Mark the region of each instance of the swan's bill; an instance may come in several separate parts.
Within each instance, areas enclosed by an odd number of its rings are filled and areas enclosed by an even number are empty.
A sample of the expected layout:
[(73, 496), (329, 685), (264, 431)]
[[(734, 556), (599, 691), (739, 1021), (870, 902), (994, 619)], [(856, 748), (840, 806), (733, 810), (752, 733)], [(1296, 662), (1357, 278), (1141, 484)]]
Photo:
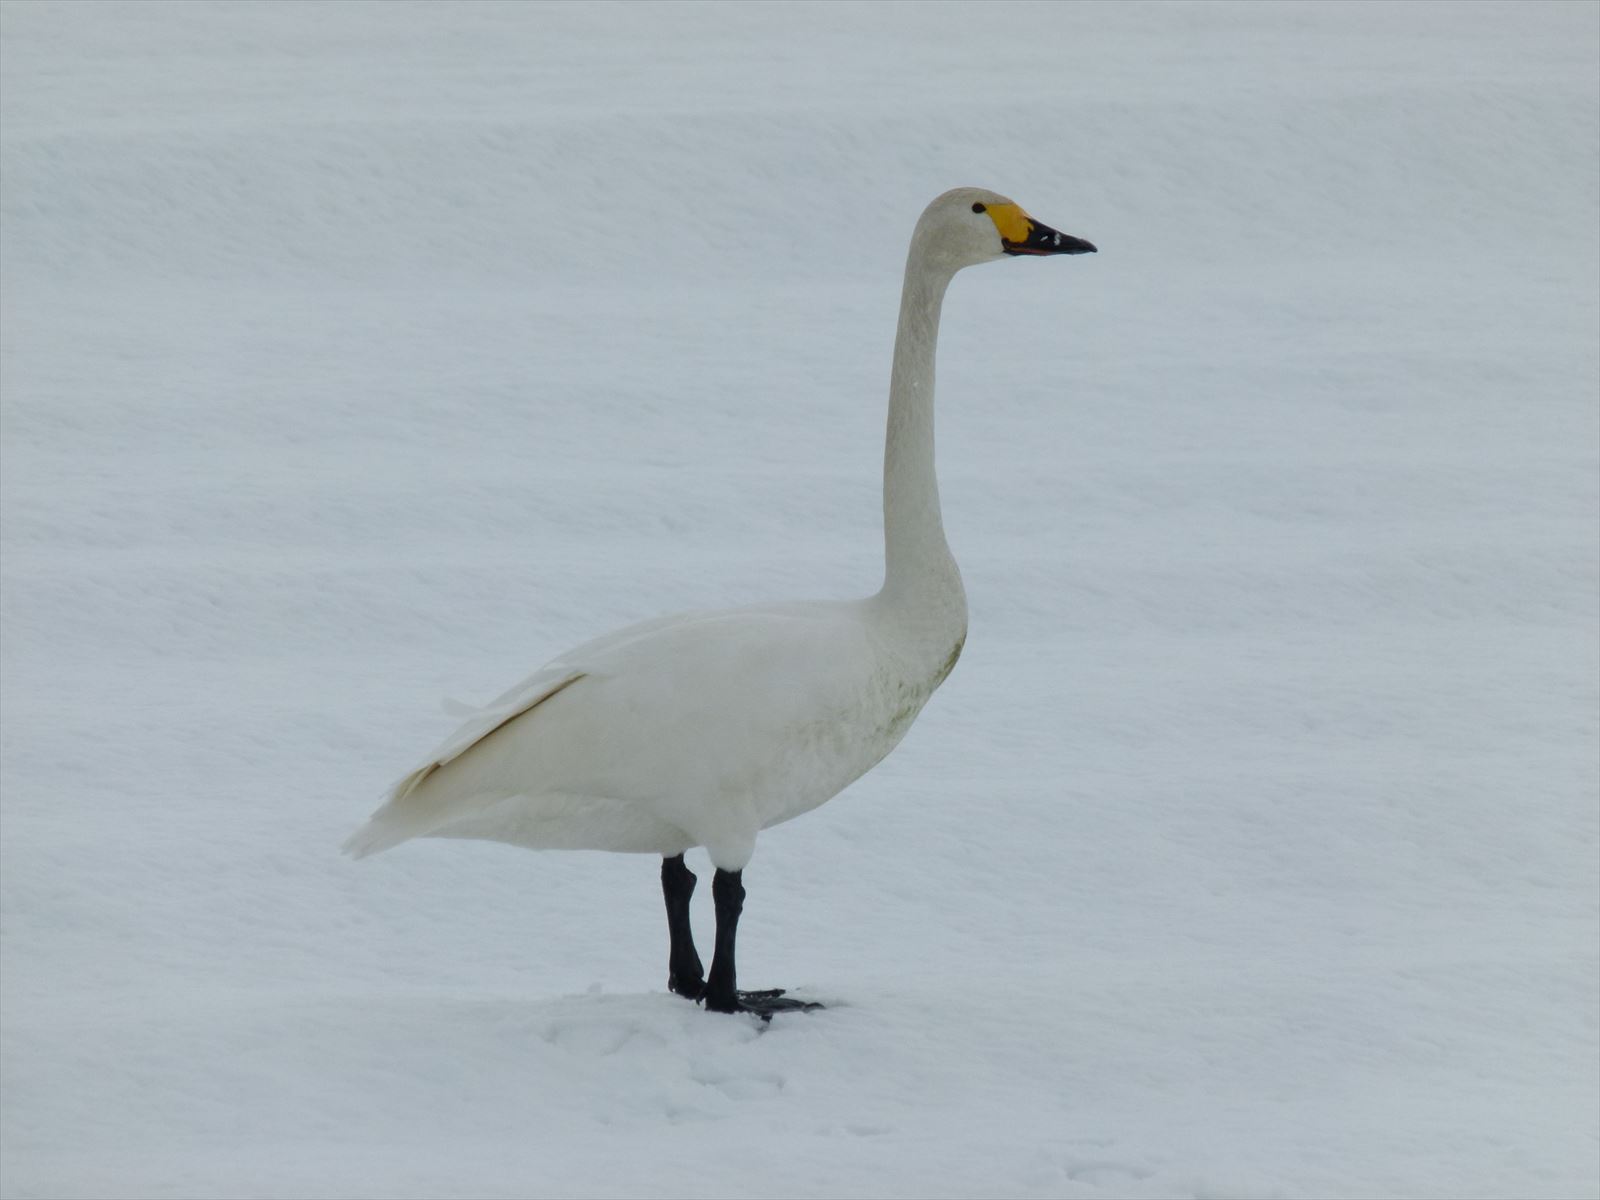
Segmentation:
[(985, 209), (1001, 235), (1004, 252), (1011, 255), (1038, 255), (1094, 253), (1098, 250), (1092, 243), (1055, 230), (1033, 219), (1017, 204), (990, 204)]

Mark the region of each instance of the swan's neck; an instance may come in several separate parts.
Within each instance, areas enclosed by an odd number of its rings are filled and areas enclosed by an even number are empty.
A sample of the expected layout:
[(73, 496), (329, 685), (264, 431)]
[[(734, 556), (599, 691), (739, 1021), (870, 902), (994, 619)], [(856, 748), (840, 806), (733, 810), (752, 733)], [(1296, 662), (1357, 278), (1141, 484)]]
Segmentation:
[(958, 570), (945, 540), (935, 468), (934, 407), (936, 341), (943, 297), (953, 272), (927, 262), (914, 244), (907, 264), (893, 360), (884, 470), (884, 507), (886, 574), (882, 598), (902, 621), (914, 623), (936, 640), (964, 637), (966, 622), (965, 598)]

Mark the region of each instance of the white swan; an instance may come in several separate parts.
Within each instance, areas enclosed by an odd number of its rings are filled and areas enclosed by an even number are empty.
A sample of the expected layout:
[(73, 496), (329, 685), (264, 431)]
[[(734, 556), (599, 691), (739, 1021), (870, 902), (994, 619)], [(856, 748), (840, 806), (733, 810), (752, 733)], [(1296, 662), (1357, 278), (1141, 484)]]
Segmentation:
[[(816, 601), (672, 615), (613, 633), (563, 655), (471, 717), (444, 745), (395, 785), (385, 805), (343, 847), (359, 858), (423, 836), (495, 839), (531, 848), (595, 849), (660, 854), (670, 936), (669, 988), (717, 1011), (771, 1012), (813, 1006), (774, 993), (737, 990), (734, 941), (744, 894), (742, 876), (760, 831), (809, 811), (834, 796), (889, 754), (958, 660), (967, 630), (966, 594), (944, 536), (935, 473), (933, 405), (937, 330), (944, 291), (958, 269), (1007, 256), (1088, 253), (1096, 247), (1031, 220), (1014, 202), (991, 192), (967, 188), (949, 191), (929, 204), (914, 228), (905, 275), (892, 370), (884, 473), (885, 581), (879, 593), (856, 602)], [(681, 856), (693, 846), (705, 846), (715, 868), (716, 945), (708, 978), (693, 944), (688, 913), (695, 879)]]

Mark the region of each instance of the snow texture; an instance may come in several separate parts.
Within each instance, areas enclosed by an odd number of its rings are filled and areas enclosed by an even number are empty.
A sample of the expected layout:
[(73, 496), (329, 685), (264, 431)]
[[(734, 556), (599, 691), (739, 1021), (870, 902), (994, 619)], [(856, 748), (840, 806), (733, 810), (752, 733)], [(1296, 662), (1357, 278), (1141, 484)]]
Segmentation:
[[(3, 1115), (0, 1186), (6, 1197), (457, 1196), (1593, 1196), (1600, 1192), (1597, 1020), (1597, 645), (1600, 7), (1587, 3), (729, 5), (8, 3), (3, 22)], [(878, 477), (898, 278), (912, 221), (935, 193), (965, 183), (997, 188), (1100, 254), (984, 265), (957, 279), (944, 312), (939, 415), (944, 510), (973, 611), (965, 657), (896, 754), (825, 808), (766, 834), (748, 871), (741, 982), (792, 987), (830, 1007), (770, 1024), (708, 1014), (665, 992), (666, 942), (655, 859), (424, 841), (357, 865), (336, 852), (391, 782), (451, 726), (437, 699), (485, 700), (563, 649), (623, 623), (682, 608), (871, 592), (881, 572)]]

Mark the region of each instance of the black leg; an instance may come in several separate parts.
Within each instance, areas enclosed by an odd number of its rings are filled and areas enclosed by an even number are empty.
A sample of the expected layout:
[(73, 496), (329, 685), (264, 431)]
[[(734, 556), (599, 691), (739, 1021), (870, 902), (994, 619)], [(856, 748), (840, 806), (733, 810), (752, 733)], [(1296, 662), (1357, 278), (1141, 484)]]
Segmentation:
[(663, 860), (661, 877), (670, 937), (670, 947), (668, 987), (672, 992), (698, 1001), (704, 990), (704, 974), (702, 964), (694, 945), (690, 916), (690, 901), (696, 885), (696, 877), (687, 867), (682, 854)]
[(704, 995), (706, 1006), (715, 1011), (731, 1012), (738, 1011), (738, 1003), (735, 952), (737, 928), (745, 894), (741, 872), (729, 872), (718, 868), (715, 873), (713, 884), (716, 920), (716, 937), (712, 969)]
[(708, 1009), (720, 1012), (752, 1012), (767, 1020), (778, 1011), (800, 1011), (823, 1007), (815, 1003), (783, 998), (783, 989), (741, 993), (737, 988), (735, 949), (738, 923), (745, 894), (741, 872), (729, 872), (719, 868), (714, 876), (713, 891), (716, 913), (716, 940), (712, 968), (704, 990), (703, 1001)]

